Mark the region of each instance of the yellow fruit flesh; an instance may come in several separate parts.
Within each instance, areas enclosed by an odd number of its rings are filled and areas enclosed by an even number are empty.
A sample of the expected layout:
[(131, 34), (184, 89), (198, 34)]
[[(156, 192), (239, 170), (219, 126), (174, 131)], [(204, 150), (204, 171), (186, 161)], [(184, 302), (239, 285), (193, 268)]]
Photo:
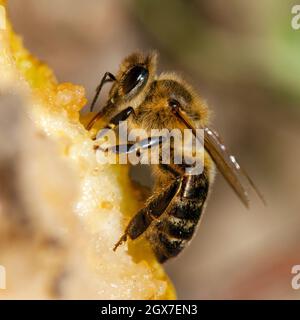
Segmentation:
[[(143, 238), (122, 245), (115, 253), (111, 250), (121, 235), (127, 223), (142, 204), (137, 199), (138, 190), (133, 187), (128, 177), (128, 170), (127, 166), (109, 165), (98, 165), (90, 134), (81, 123), (80, 112), (86, 101), (84, 87), (67, 83), (58, 84), (52, 71), (44, 64), (40, 62), (23, 48), (21, 38), (14, 33), (8, 21), (6, 21), (6, 27), (0, 31), (0, 71), (3, 76), (0, 80), (0, 87), (7, 88), (13, 84), (28, 100), (26, 112), (33, 123), (36, 130), (54, 143), (59, 156), (75, 177), (73, 183), (78, 191), (71, 205), (72, 217), (61, 221), (55, 216), (46, 218), (55, 220), (54, 236), (58, 226), (67, 231), (63, 238), (68, 255), (76, 258), (62, 258), (59, 264), (61, 268), (72, 269), (75, 274), (81, 274), (82, 280), (69, 274), (69, 281), (61, 286), (59, 298), (128, 299), (175, 299), (175, 292), (162, 267), (155, 259), (147, 242)], [(62, 203), (68, 199), (61, 190), (59, 195), (52, 189), (47, 187), (47, 175), (43, 181), (45, 200), (40, 205), (51, 206), (53, 202)], [(39, 290), (32, 298), (56, 298), (43, 291), (45, 281), (41, 281)], [(17, 293), (17, 284), (14, 288), (3, 293), (6, 298), (21, 297)], [(2, 250), (3, 260), (11, 261)], [(35, 274), (30, 273), (30, 266), (28, 273), (34, 280)], [(5, 6), (5, 1), (0, 1), (0, 5)], [(16, 245), (16, 255), (18, 255), (18, 245)], [(48, 277), (47, 271), (42, 276)], [(53, 159), (58, 156), (53, 153)], [(80, 226), (74, 227), (73, 223)], [(51, 215), (51, 210), (47, 213)]]

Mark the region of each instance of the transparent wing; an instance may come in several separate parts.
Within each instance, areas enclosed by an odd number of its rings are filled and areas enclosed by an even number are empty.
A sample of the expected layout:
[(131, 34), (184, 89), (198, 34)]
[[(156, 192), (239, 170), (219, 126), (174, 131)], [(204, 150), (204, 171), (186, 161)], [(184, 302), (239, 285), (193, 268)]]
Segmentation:
[(261, 193), (247, 173), (241, 166), (238, 162), (234, 156), (227, 152), (227, 150), (225, 146), (216, 132), (208, 128), (204, 128), (204, 142), (205, 148), (210, 155), (214, 161), (219, 170), (232, 188), (244, 204), (248, 207), (249, 205), (249, 200), (248, 195), (240, 181), (240, 177), (244, 177), (265, 205), (265, 200)]
[[(215, 163), (218, 169), (231, 187), (243, 203), (248, 209), (249, 205), (249, 198), (248, 194), (243, 186), (241, 182), (241, 177), (245, 177), (248, 182), (252, 187), (265, 205), (265, 201), (261, 193), (250, 178), (246, 172), (239, 164), (234, 156), (228, 153), (226, 147), (222, 142), (219, 136), (216, 132), (209, 128), (204, 128), (204, 147)], [(176, 114), (188, 128), (190, 128), (197, 137), (195, 128), (185, 113), (182, 110), (178, 109), (175, 112)]]

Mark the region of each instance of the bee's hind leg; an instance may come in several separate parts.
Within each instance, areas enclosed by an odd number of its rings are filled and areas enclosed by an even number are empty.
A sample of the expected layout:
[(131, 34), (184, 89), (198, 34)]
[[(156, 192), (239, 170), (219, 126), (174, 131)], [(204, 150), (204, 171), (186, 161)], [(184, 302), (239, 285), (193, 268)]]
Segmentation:
[(152, 221), (157, 220), (165, 211), (176, 194), (181, 187), (181, 177), (177, 177), (179, 178), (174, 179), (170, 185), (159, 193), (149, 198), (146, 206), (139, 211), (130, 221), (126, 228), (124, 235), (120, 239), (115, 245), (113, 249), (115, 251), (122, 243), (126, 241), (128, 236), (133, 240), (137, 238), (145, 232), (150, 225)]
[[(147, 202), (148, 204), (143, 208), (132, 218), (127, 227), (124, 234), (115, 245), (113, 249), (115, 251), (122, 243), (126, 241), (128, 236), (133, 240), (143, 234), (150, 225), (152, 221), (160, 217), (166, 209), (180, 188), (181, 184), (181, 178), (177, 176), (168, 187), (161, 192), (149, 198)], [(120, 154), (120, 153), (124, 153), (128, 154), (134, 152), (142, 152), (142, 151), (156, 146), (160, 146), (167, 138), (163, 136), (154, 136), (142, 140), (134, 144), (127, 144), (112, 146), (103, 151), (110, 152), (108, 151)]]

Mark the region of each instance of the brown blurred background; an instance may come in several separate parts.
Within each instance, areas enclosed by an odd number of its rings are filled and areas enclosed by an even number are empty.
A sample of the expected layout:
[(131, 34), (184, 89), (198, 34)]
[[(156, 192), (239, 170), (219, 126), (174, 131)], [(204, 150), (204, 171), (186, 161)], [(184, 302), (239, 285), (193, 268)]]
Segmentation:
[(166, 268), (176, 287), (180, 299), (282, 298), (300, 299), (300, 292), (291, 288), (291, 267), (300, 263), (300, 170), (299, 166), (300, 114), (300, 30), (296, 31), (291, 28), (291, 8), (295, 1), (279, 0), (246, 1), (236, 0), (188, 0), (144, 0), (128, 1), (106, 0), (25, 0), (9, 0), (10, 14), (17, 32), (23, 35), (25, 44), (33, 53), (52, 67), (60, 82), (69, 81), (85, 86), (88, 98), (92, 98), (95, 89), (105, 71), (115, 72), (122, 58), (133, 51), (157, 49), (160, 54), (159, 71), (174, 70), (184, 75), (195, 87), (213, 110), (213, 125), (221, 133), (230, 149), (235, 154), (262, 190), (269, 205), (264, 208), (253, 194), (252, 205), (249, 211), (244, 208), (220, 175), (218, 175), (201, 225), (191, 245), (177, 258), (167, 264)]

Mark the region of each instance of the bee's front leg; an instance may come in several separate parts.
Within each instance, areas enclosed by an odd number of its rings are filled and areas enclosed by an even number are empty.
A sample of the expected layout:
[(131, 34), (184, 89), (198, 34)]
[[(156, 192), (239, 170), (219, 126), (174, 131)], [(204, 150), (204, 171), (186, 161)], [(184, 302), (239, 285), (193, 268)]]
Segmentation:
[(111, 73), (106, 71), (102, 78), (100, 84), (97, 86), (95, 95), (93, 99), (90, 107), (90, 111), (92, 112), (94, 107), (96, 103), (102, 88), (105, 83), (109, 82), (116, 81), (116, 80), (115, 76)]
[[(102, 137), (106, 135), (107, 131), (115, 129), (119, 124), (121, 122), (127, 120), (130, 115), (134, 114), (134, 109), (130, 106), (128, 107), (117, 114), (110, 120), (106, 126), (97, 133), (96, 139), (100, 139)], [(93, 126), (97, 119), (102, 116), (102, 111), (99, 111), (91, 120), (87, 126), (87, 130), (90, 130)]]

